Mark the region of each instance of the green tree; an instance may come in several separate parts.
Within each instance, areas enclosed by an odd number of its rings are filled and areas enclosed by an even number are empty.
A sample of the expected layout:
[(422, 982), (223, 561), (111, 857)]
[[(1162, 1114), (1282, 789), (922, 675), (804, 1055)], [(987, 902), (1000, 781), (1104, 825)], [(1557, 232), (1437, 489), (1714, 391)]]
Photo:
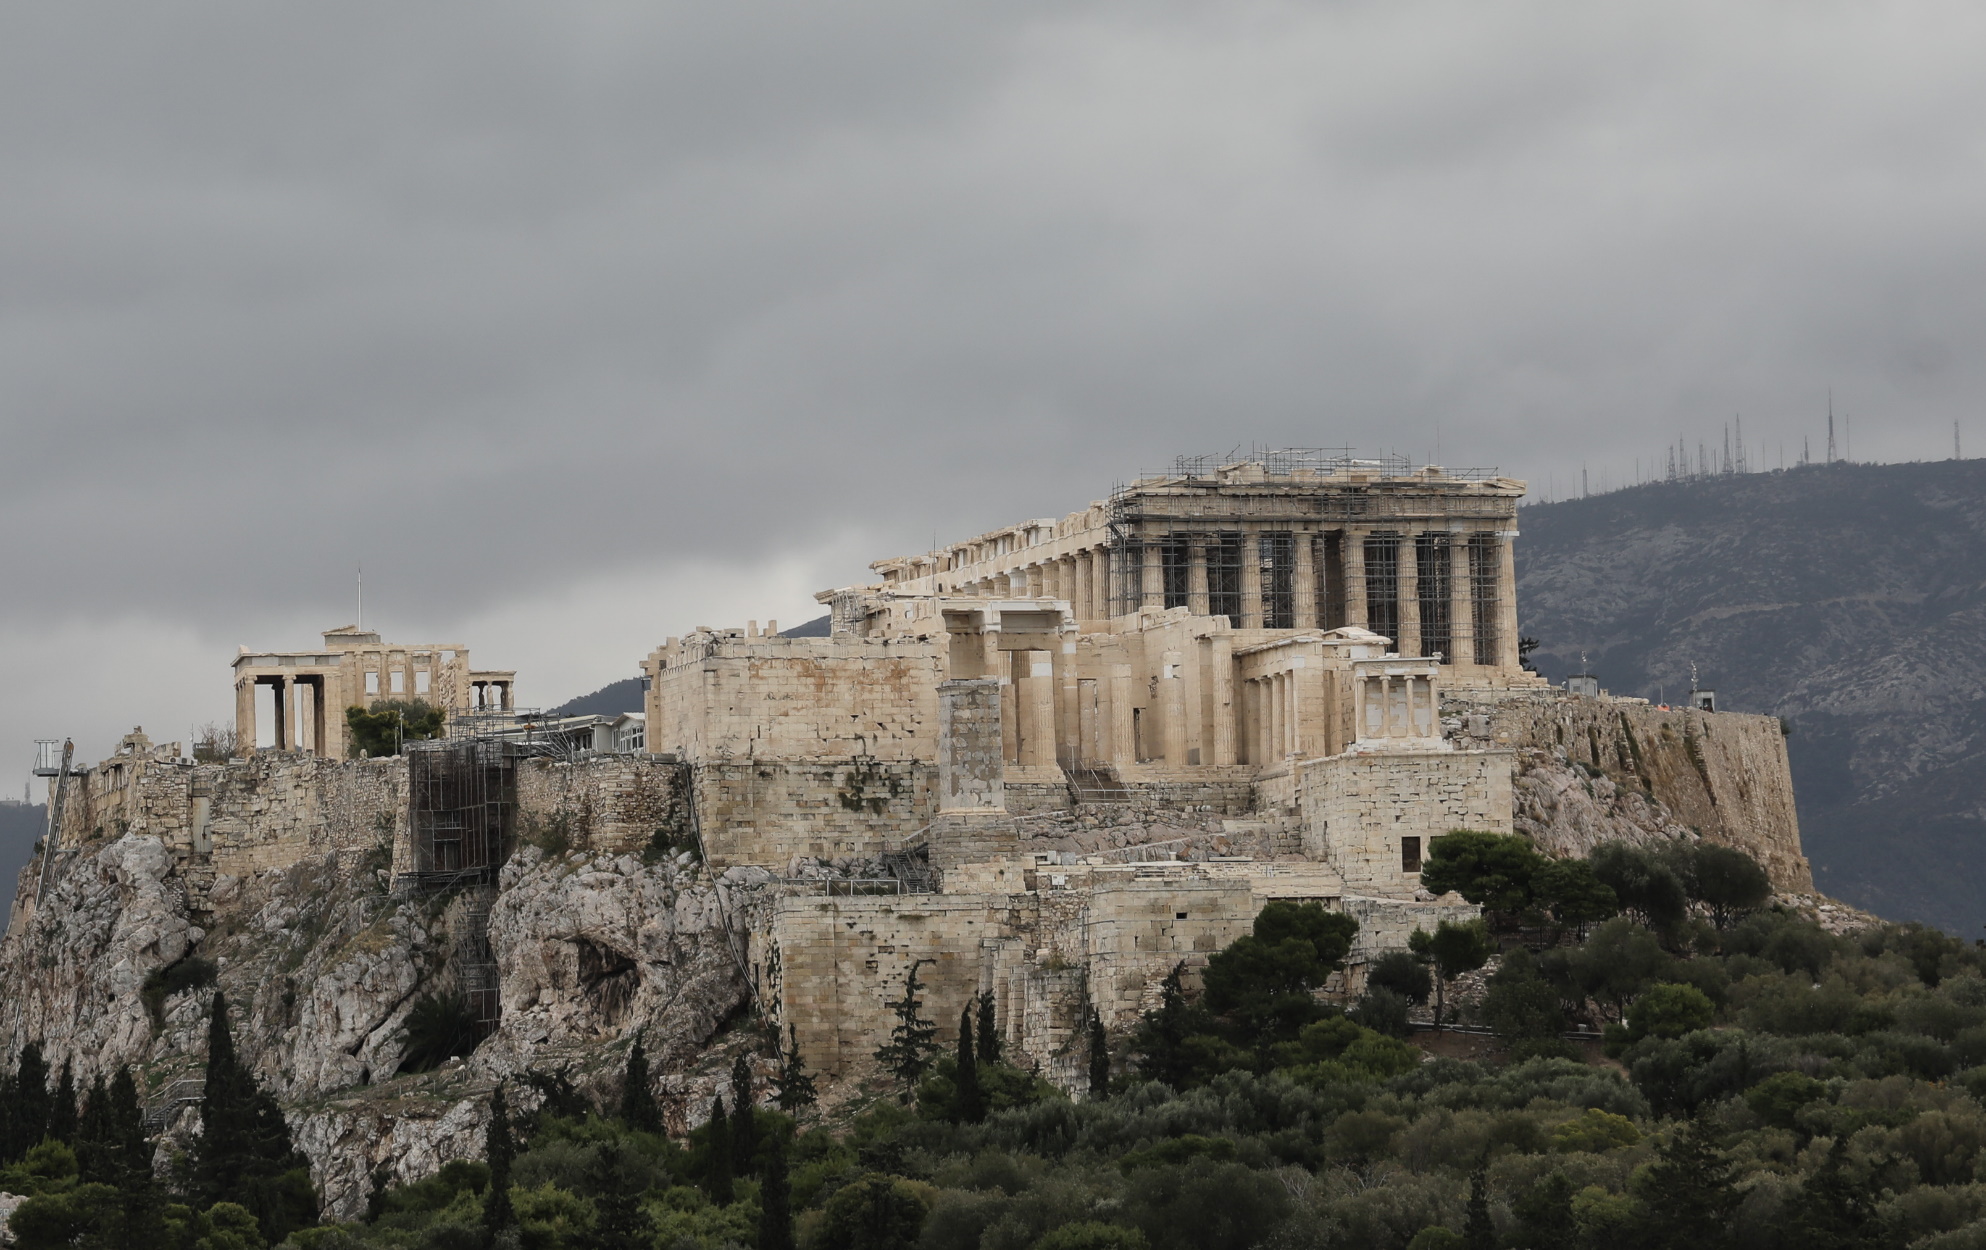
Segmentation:
[[(653, 1168), (626, 1139), (604, 1141), (595, 1146), (586, 1169), (584, 1186), (594, 1202), (595, 1222), (588, 1244), (590, 1250), (647, 1250), (652, 1244), (652, 1230), (640, 1207), (641, 1198), (653, 1177)], [(716, 1124), (723, 1123), (721, 1099)], [(728, 1205), (730, 1197), (727, 1191), (722, 1205)], [(727, 1166), (726, 1182), (728, 1192), (729, 1173)]]
[(1188, 1088), (1197, 1076), (1200, 1056), (1193, 1041), (1213, 1027), (1213, 1022), (1202, 1007), (1188, 1001), (1183, 987), (1184, 965), (1182, 961), (1162, 980), (1160, 1004), (1143, 1016), (1133, 1040), (1133, 1048), (1140, 1058), (1140, 1070), (1146, 1076), (1180, 1091)]
[(486, 1131), (485, 1156), (490, 1178), (483, 1209), (483, 1225), (491, 1236), (503, 1229), (513, 1226), (517, 1221), (510, 1194), (512, 1168), (518, 1151), (503, 1085), (500, 1081), (491, 1096), (490, 1121)]
[(1445, 987), (1463, 974), (1480, 969), (1493, 951), (1485, 922), (1478, 919), (1457, 923), (1442, 919), (1433, 933), (1417, 928), (1409, 938), (1409, 949), (1432, 966), (1436, 977), (1436, 1004), (1434, 1024), (1438, 1030), (1443, 1024), (1445, 1007)]
[(1332, 973), (1341, 969), (1358, 929), (1355, 917), (1326, 911), (1319, 904), (1274, 900), (1258, 913), (1251, 931), (1211, 957), (1203, 976), (1206, 1008), (1230, 1019), (1242, 1035), (1260, 1047), (1293, 1036), (1300, 1028), (1323, 1013), (1313, 994)]
[(73, 1143), (79, 1162), (79, 1174), (84, 1181), (115, 1184), (116, 1168), (109, 1127), (109, 1095), (102, 1074), (98, 1073), (83, 1099)]
[(1730, 1244), (1730, 1217), (1742, 1197), (1733, 1183), (1731, 1166), (1717, 1151), (1709, 1123), (1700, 1116), (1672, 1135), (1652, 1164), (1638, 1175), (1637, 1189), (1645, 1211), (1643, 1232), (1652, 1246), (1712, 1250)]
[(917, 1083), (928, 1069), (937, 1047), (935, 1023), (922, 1019), (917, 971), (926, 960), (913, 961), (907, 974), (903, 997), (890, 1005), (896, 1021), (888, 1041), (875, 1052), (877, 1061), (903, 1085), (903, 1101), (908, 1101), (914, 1092)]
[(1837, 1136), (1822, 1167), (1806, 1179), (1797, 1195), (1787, 1206), (1786, 1244), (1799, 1246), (1806, 1250), (1859, 1250), (1884, 1245), (1879, 1207), (1885, 1196), (1873, 1173), (1858, 1174), (1847, 1167), (1847, 1139)]
[(1662, 983), (1651, 987), (1634, 1002), (1627, 1012), (1628, 1033), (1631, 1041), (1650, 1036), (1675, 1038), (1710, 1025), (1715, 1015), (1714, 1004), (1700, 989), (1688, 984)]
[(1619, 904), (1612, 888), (1600, 879), (1589, 862), (1576, 859), (1554, 859), (1544, 863), (1533, 877), (1533, 887), (1537, 901), (1549, 912), (1555, 922), (1562, 926), (1577, 928), (1608, 919), (1619, 912)]
[(704, 1188), (711, 1201), (721, 1206), (728, 1205), (734, 1200), (733, 1173), (733, 1159), (730, 1137), (730, 1125), (722, 1095), (715, 1098), (707, 1129), (707, 1157), (704, 1179)]
[(46, 1134), (48, 1138), (73, 1144), (78, 1130), (79, 1116), (77, 1097), (71, 1062), (65, 1059), (51, 1104)]
[(317, 1199), (310, 1184), (307, 1161), (297, 1152), (280, 1108), (235, 1055), (225, 995), (217, 991), (211, 1005), (205, 1085), (200, 1109), (201, 1131), (191, 1150), (193, 1190), (201, 1205), (234, 1202), (253, 1214), (264, 1237), (278, 1243), (295, 1229), (314, 1223)]
[(1678, 926), (1687, 915), (1687, 893), (1681, 877), (1669, 862), (1651, 851), (1622, 842), (1605, 842), (1596, 847), (1588, 857), (1588, 861), (1598, 879), (1612, 889), (1620, 906), (1647, 925), (1667, 931)]
[(624, 1070), (619, 1111), (619, 1117), (628, 1127), (640, 1132), (659, 1133), (663, 1131), (662, 1118), (654, 1097), (645, 1050), (641, 1037), (637, 1035), (629, 1051)]
[(971, 1007), (961, 1010), (954, 1077), (956, 1094), (954, 1104), (955, 1114), (961, 1123), (977, 1123), (984, 1119), (985, 1107), (979, 1079), (979, 1071), (974, 1052)]
[(431, 739), (441, 734), (446, 718), (445, 710), (418, 699), (405, 700), (381, 699), (373, 702), (369, 709), (351, 705), (345, 711), (351, 755), (375, 758), (398, 755), (404, 742)]
[(1564, 1173), (1555, 1171), (1541, 1183), (1528, 1187), (1514, 1197), (1511, 1206), (1521, 1228), (1517, 1242), (1530, 1250), (1574, 1250), (1580, 1239), (1571, 1204), (1576, 1187)]
[(1409, 951), (1388, 951), (1372, 964), (1367, 973), (1366, 983), (1369, 988), (1375, 987), (1387, 990), (1416, 1005), (1425, 1004), (1432, 995), (1432, 979), (1427, 966)]
[(1457, 829), (1433, 841), (1420, 878), (1423, 887), (1436, 894), (1455, 892), (1508, 924), (1532, 907), (1534, 878), (1547, 862), (1526, 837)]
[(1771, 883), (1765, 872), (1751, 856), (1735, 848), (1705, 844), (1696, 847), (1693, 857), (1694, 896), (1708, 908), (1716, 928), (1725, 929), (1744, 914), (1762, 907), (1772, 897)]
[(1088, 1014), (1088, 1094), (1093, 1101), (1109, 1097), (1111, 1076), (1109, 1045), (1107, 1033), (1099, 1012), (1092, 1005)]
[(988, 1064), (1001, 1062), (1002, 1042), (997, 1025), (994, 996), (989, 990), (978, 995), (976, 1000), (977, 1016), (976, 1046), (979, 1059)]
[(1489, 980), (1482, 1007), (1483, 1020), (1510, 1044), (1515, 1055), (1568, 1053), (1560, 1035), (1566, 1025), (1559, 992), (1540, 975), (1530, 952), (1520, 947), (1506, 954), (1497, 972)]
[(1628, 1004), (1651, 984), (1667, 975), (1674, 962), (1651, 931), (1624, 916), (1600, 924), (1580, 947), (1548, 963), (1579, 998), (1589, 997), (1611, 1007), (1614, 1019), (1624, 1019)]
[(755, 1099), (751, 1069), (747, 1055), (741, 1051), (734, 1059), (731, 1071), (733, 1098), (730, 1146), (735, 1171), (742, 1174), (751, 1170), (759, 1146), (755, 1110)]
[(799, 1052), (796, 1027), (789, 1021), (789, 1046), (782, 1056), (780, 1066), (773, 1079), (776, 1103), (781, 1110), (789, 1114), (795, 1114), (815, 1104), (818, 1097), (813, 1078), (806, 1071)]
[(4, 1161), (18, 1160), (42, 1140), (49, 1125), (53, 1100), (48, 1087), (49, 1070), (38, 1043), (30, 1041), (22, 1049), (11, 1086), (9, 1134)]
[(919, 1191), (901, 1177), (871, 1173), (836, 1191), (825, 1205), (817, 1243), (821, 1250), (909, 1250), (917, 1243), (929, 1205)]
[(1462, 1232), (1462, 1243), (1466, 1250), (1497, 1250), (1498, 1241), (1489, 1211), (1485, 1166), (1479, 1165), (1471, 1174), (1464, 1226)]
[(757, 1242), (757, 1250), (794, 1250), (795, 1245), (791, 1209), (790, 1182), (787, 1157), (783, 1145), (775, 1143), (768, 1154), (762, 1177), (760, 1196), (761, 1210)]
[(1143, 1232), (1137, 1229), (1091, 1220), (1066, 1224), (1051, 1231), (1034, 1244), (1033, 1250), (1147, 1250), (1149, 1243)]

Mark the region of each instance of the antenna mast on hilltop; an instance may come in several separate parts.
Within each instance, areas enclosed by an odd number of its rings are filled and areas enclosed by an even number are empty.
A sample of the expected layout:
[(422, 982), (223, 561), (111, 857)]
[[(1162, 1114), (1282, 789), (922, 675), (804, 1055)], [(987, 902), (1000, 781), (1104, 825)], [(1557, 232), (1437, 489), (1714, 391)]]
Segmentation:
[(1827, 462), (1832, 463), (1836, 458), (1834, 415), (1832, 410), (1831, 387), (1828, 392), (1828, 425)]

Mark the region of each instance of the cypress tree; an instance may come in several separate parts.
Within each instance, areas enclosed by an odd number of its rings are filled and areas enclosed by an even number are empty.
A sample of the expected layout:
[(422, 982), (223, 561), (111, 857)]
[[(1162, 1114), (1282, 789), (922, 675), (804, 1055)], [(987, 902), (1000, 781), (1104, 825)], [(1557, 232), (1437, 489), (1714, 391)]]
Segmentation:
[(789, 1021), (789, 1046), (781, 1058), (781, 1064), (773, 1080), (776, 1101), (781, 1110), (794, 1115), (818, 1100), (813, 1078), (804, 1069), (797, 1043), (797, 1029)]
[(715, 1205), (728, 1205), (734, 1200), (733, 1181), (733, 1166), (728, 1117), (721, 1095), (716, 1098), (707, 1128), (708, 1156), (705, 1179), (706, 1194)]
[(48, 1138), (73, 1145), (78, 1132), (79, 1117), (75, 1085), (71, 1063), (65, 1060), (50, 1109), (46, 1134)]
[(49, 1070), (37, 1043), (30, 1042), (22, 1049), (14, 1079), (14, 1115), (7, 1150), (7, 1161), (17, 1160), (43, 1139), (49, 1122), (52, 1100), (48, 1087)]
[(769, 1152), (763, 1175), (760, 1198), (761, 1212), (757, 1244), (758, 1250), (795, 1250), (790, 1205), (790, 1181), (786, 1156), (783, 1148), (775, 1144)]
[(483, 1221), (486, 1230), (492, 1234), (517, 1223), (510, 1196), (512, 1167), (517, 1151), (503, 1086), (500, 1081), (491, 1097), (491, 1117), (486, 1133), (485, 1157), (490, 1172), (489, 1189), (485, 1199)]
[(955, 1111), (958, 1119), (964, 1123), (978, 1123), (985, 1115), (984, 1097), (980, 1086), (973, 1042), (973, 1025), (970, 1007), (961, 1011), (958, 1039), (955, 1076), (956, 1094)]
[(663, 1128), (660, 1112), (653, 1095), (645, 1049), (638, 1035), (628, 1055), (624, 1076), (619, 1116), (628, 1127), (642, 1132), (659, 1133)]
[(878, 1062), (904, 1085), (903, 1101), (908, 1101), (917, 1084), (929, 1067), (936, 1044), (936, 1024), (921, 1018), (917, 970), (925, 960), (913, 961), (907, 974), (903, 997), (891, 1005), (897, 1022), (888, 1041), (874, 1053)]
[(1647, 1229), (1657, 1244), (1705, 1248), (1723, 1244), (1729, 1215), (1735, 1210), (1741, 1197), (1731, 1182), (1731, 1166), (1716, 1152), (1712, 1130), (1700, 1116), (1670, 1139), (1642, 1177), (1642, 1196), (1648, 1213)]
[(1110, 1059), (1107, 1034), (1099, 1013), (1092, 1007), (1089, 1013), (1089, 1053), (1088, 1057), (1089, 1097), (1094, 1100), (1108, 1098), (1110, 1089)]
[(730, 1134), (731, 1152), (737, 1171), (749, 1171), (758, 1146), (754, 1108), (753, 1084), (749, 1063), (746, 1056), (742, 1053), (735, 1057), (731, 1073), (733, 1096), (733, 1104)]
[(1462, 1237), (1464, 1250), (1497, 1250), (1497, 1237), (1489, 1212), (1486, 1188), (1486, 1168), (1479, 1164), (1470, 1176), (1470, 1189)]
[(221, 1201), (235, 1201), (256, 1215), (264, 1238), (275, 1244), (315, 1219), (316, 1199), (309, 1182), (307, 1161), (297, 1152), (280, 1107), (236, 1058), (224, 993), (216, 992), (211, 1008), (206, 1079), (201, 1105), (201, 1133), (194, 1143), (192, 1180), (195, 1198), (202, 1207)]
[(100, 1072), (95, 1078), (82, 1103), (73, 1144), (78, 1158), (80, 1178), (85, 1182), (116, 1183), (118, 1169), (110, 1134), (108, 1095), (103, 1078)]
[(1002, 1052), (1002, 1042), (997, 1027), (994, 997), (990, 990), (977, 996), (977, 1022), (976, 1043), (978, 1059), (983, 1063), (992, 1064), (1001, 1062)]
[(102, 1119), (106, 1154), (115, 1175), (107, 1182), (117, 1185), (124, 1244), (138, 1246), (157, 1244), (164, 1234), (162, 1197), (153, 1173), (153, 1148), (145, 1133), (143, 1114), (129, 1066), (121, 1066), (108, 1087)]

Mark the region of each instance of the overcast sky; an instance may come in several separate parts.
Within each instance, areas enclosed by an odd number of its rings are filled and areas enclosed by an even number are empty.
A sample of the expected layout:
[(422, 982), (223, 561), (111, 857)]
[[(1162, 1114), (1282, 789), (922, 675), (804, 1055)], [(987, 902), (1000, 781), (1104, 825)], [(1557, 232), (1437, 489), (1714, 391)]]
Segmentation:
[(547, 705), (632, 673), (646, 649), (694, 625), (815, 616), (814, 590), (859, 579), (868, 560), (1079, 507), (1140, 469), (1241, 444), (1351, 446), (1513, 471), (1543, 493), (1630, 479), (1674, 438), (1713, 441), (1738, 413), (1760, 464), (1822, 435), (1829, 387), (1861, 460), (1948, 456), (1954, 419), (1985, 452), (1986, 10), (1975, 4), (992, 3), (84, 4), (0, 6), (0, 776), (23, 780), (33, 737), (73, 734), (91, 759), (137, 722), (162, 741), (232, 712), (228, 664), (238, 644), (294, 649), (353, 617), (353, 573), (364, 563), (367, 623), (397, 640), (466, 642), (479, 666), (519, 668), (521, 701)]

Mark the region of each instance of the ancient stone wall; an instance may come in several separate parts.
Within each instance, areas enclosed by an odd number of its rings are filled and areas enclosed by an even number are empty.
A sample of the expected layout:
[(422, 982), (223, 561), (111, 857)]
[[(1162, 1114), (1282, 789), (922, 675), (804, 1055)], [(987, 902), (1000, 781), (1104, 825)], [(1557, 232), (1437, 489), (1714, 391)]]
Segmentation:
[(640, 852), (652, 846), (686, 844), (691, 833), (688, 766), (644, 756), (604, 756), (572, 762), (535, 759), (519, 761), (515, 770), (519, 837), (544, 841), (548, 835), (561, 834), (570, 845), (608, 852)]
[(743, 638), (733, 631), (723, 635), (698, 634), (657, 651), (648, 661), (647, 740), (650, 751), (680, 753), (697, 764), (765, 758), (782, 761), (871, 758), (886, 762), (933, 761), (936, 756), (937, 720), (935, 688), (944, 675), (937, 644), (919, 639), (833, 639)]
[[(1506, 751), (1454, 751), (1339, 756), (1299, 763), (1298, 771), (1305, 854), (1332, 865), (1343, 876), (1347, 889), (1360, 894), (1389, 894), (1411, 898), (1419, 886), (1419, 870), (1407, 871), (1404, 865), (1426, 855), (1431, 840), (1457, 828), (1511, 833), (1511, 753)], [(1403, 859), (1403, 841), (1417, 840)]]
[(873, 858), (931, 823), (937, 811), (936, 768), (933, 764), (859, 758), (834, 761), (717, 763), (695, 766), (697, 813), (706, 851), (714, 865), (750, 864), (783, 871), (796, 856), (820, 859)]

